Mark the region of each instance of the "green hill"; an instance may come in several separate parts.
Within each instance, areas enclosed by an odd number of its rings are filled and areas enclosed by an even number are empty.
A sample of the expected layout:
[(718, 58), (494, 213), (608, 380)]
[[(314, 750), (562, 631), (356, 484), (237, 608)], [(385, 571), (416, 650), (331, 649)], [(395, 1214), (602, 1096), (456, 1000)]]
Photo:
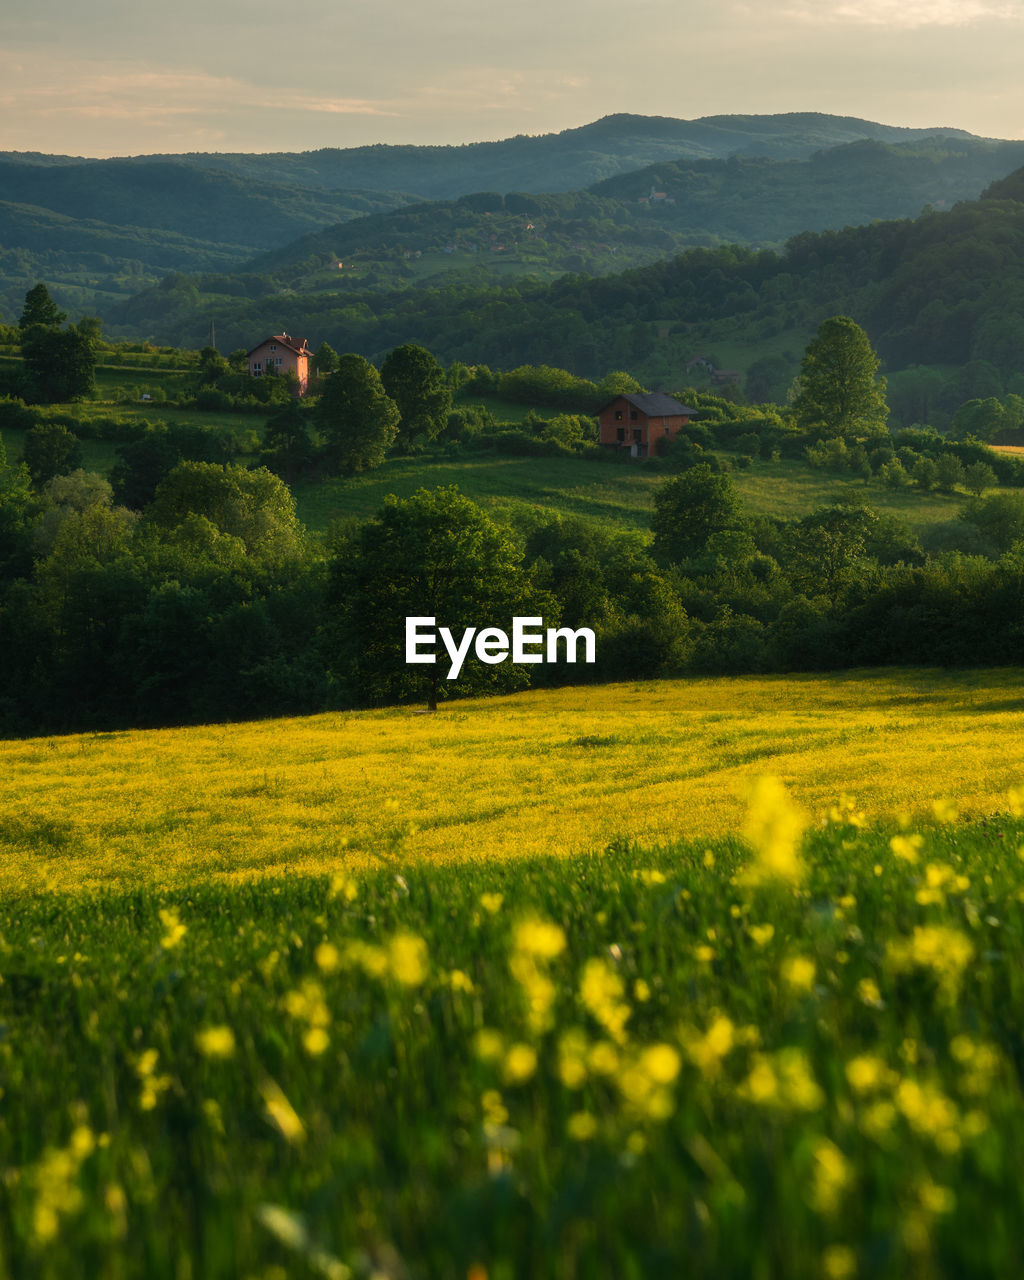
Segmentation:
[[(286, 293), (247, 300), (198, 295), (190, 282), (138, 295), (110, 316), (126, 332), (150, 331), (177, 345), (199, 345), (213, 317), (225, 348), (248, 344), (254, 334), (283, 328), (344, 349), (376, 356), (407, 340), (426, 344), (439, 358), (511, 368), (524, 363), (556, 365), (590, 377), (627, 367), (649, 386), (683, 387), (691, 379), (686, 367), (693, 355), (711, 352), (717, 365), (747, 370), (759, 359), (772, 357), (794, 371), (801, 351), (820, 321), (844, 311), (864, 325), (891, 372), (918, 366), (970, 366), (959, 400), (1019, 389), (1009, 381), (1024, 373), (1024, 203), (986, 198), (916, 218), (795, 236), (781, 253), (733, 246), (691, 250), (668, 261), (597, 279), (574, 273), (551, 282), (521, 280), (508, 284), (467, 280), (417, 288)], [(913, 374), (924, 390), (929, 374)]]
[(467, 273), (504, 280), (511, 274), (552, 277), (570, 270), (599, 275), (655, 261), (694, 246), (728, 242), (775, 247), (799, 233), (917, 215), (924, 207), (947, 208), (962, 200), (976, 198), (995, 177), (1024, 162), (1024, 144), (939, 138), (909, 143), (855, 142), (800, 160), (742, 159), (668, 162), (609, 179), (584, 191), (556, 194), (478, 193), (450, 201), (419, 203), (324, 228), (246, 263), (245, 272), (269, 276), (274, 285), (302, 290), (396, 286)]
[(355, 188), (403, 190), (427, 199), (442, 199), (484, 190), (562, 191), (581, 188), (614, 175), (666, 160), (723, 158), (734, 155), (804, 158), (818, 150), (866, 138), (888, 142), (913, 141), (935, 135), (974, 136), (950, 128), (904, 129), (855, 118), (812, 113), (792, 113), (758, 116), (724, 115), (691, 120), (617, 113), (583, 126), (555, 133), (454, 146), (370, 146), (299, 153), (182, 155), (170, 157), (138, 157), (135, 163), (168, 160), (234, 173), (249, 179), (346, 189)]

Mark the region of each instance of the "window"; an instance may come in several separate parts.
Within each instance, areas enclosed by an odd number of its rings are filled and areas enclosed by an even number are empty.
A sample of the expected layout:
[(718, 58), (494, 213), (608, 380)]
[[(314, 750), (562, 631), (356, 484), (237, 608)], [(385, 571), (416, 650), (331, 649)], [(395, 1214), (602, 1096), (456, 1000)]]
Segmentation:
[(282, 364), (282, 360), (280, 357), (276, 357), (274, 362), (275, 366), (280, 367)]
[(633, 430), (633, 440), (636, 442), (640, 442), (642, 437), (642, 433), (641, 429), (637, 428)]
[(273, 352), (277, 350), (277, 345), (275, 344), (270, 344), (270, 348), (269, 349)]
[(630, 411), (630, 421), (638, 421), (638, 413), (635, 409)]
[(623, 414), (621, 410), (616, 410), (614, 416), (616, 421), (621, 421), (623, 418)]
[(621, 442), (625, 440), (626, 433), (624, 428), (618, 428), (616, 433), (617, 437), (617, 440)]
[(664, 433), (666, 436), (670, 434), (670, 427), (666, 426), (664, 429)]

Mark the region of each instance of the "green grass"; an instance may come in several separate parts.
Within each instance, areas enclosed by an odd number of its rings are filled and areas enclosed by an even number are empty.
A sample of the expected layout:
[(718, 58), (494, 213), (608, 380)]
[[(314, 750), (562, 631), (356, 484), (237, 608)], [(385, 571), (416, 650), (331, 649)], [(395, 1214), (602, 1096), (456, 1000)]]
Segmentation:
[(876, 480), (866, 484), (861, 479), (838, 476), (813, 469), (803, 462), (783, 460), (775, 463), (758, 460), (749, 471), (736, 471), (732, 477), (749, 512), (793, 519), (835, 501), (864, 501), (876, 511), (900, 516), (915, 528), (954, 518), (968, 499), (966, 491), (946, 494), (910, 487), (893, 491)]
[[(455, 484), (468, 496), (498, 515), (503, 507), (521, 504), (553, 512), (569, 512), (589, 519), (647, 531), (657, 488), (671, 473), (649, 470), (632, 463), (606, 463), (574, 458), (515, 458), (468, 454), (455, 461), (430, 457), (390, 460), (378, 470), (352, 478), (296, 486), (295, 493), (301, 519), (311, 528), (323, 528), (339, 515), (365, 518), (377, 510), (388, 492), (403, 498), (421, 487)], [(893, 492), (882, 485), (828, 475), (799, 461), (758, 462), (748, 471), (733, 472), (734, 481), (749, 513), (797, 518), (836, 500), (862, 500), (879, 512), (900, 515), (915, 529), (954, 518), (968, 496), (964, 493), (946, 495), (911, 489)]]
[(571, 513), (607, 523), (646, 530), (657, 478), (634, 467), (570, 458), (517, 458), (471, 453), (456, 461), (433, 458), (391, 459), (378, 470), (355, 477), (295, 486), (295, 494), (300, 517), (310, 528), (323, 528), (338, 516), (368, 517), (380, 508), (387, 493), (405, 497), (420, 488), (454, 484), (467, 496), (499, 515), (502, 508), (524, 504), (542, 511)]
[[(1024, 835), (1020, 821), (926, 828), (918, 863), (894, 855), (887, 838), (840, 817), (805, 844), (803, 880), (756, 886), (746, 877), (752, 854), (736, 838), (647, 849), (625, 845), (560, 862), (476, 863), (445, 871), (393, 863), (362, 879), (289, 877), (240, 888), (195, 884), (187, 891), (6, 897), (0, 906), (3, 946), (0, 1273), (6, 1280), (178, 1280), (182, 1277), (258, 1277), (262, 1280), (604, 1278), (688, 1275), (692, 1280), (1007, 1277), (1020, 1274), (1024, 1189), (1016, 1170), (1024, 1129), (1019, 1063), (1024, 1012), (1024, 865), (1013, 851)], [(59, 831), (35, 835), (25, 857), (62, 858)]]

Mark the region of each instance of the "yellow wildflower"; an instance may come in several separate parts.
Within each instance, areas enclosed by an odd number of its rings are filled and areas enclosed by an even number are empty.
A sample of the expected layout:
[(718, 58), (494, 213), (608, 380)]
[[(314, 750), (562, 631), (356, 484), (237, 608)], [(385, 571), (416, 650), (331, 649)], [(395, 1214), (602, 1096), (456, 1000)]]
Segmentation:
[(559, 1041), (559, 1060), (558, 1064), (559, 1076), (566, 1087), (574, 1090), (581, 1088), (587, 1079), (588, 1071), (586, 1059), (588, 1047), (586, 1036), (581, 1030), (575, 1028), (564, 1032)]
[(224, 1025), (217, 1025), (204, 1028), (197, 1032), (195, 1038), (198, 1049), (206, 1057), (216, 1059), (226, 1059), (231, 1057), (235, 1050), (235, 1037), (231, 1028)]
[(742, 834), (755, 851), (755, 860), (747, 871), (747, 879), (755, 885), (776, 880), (794, 884), (802, 879), (803, 869), (799, 851), (800, 841), (807, 822), (806, 816), (791, 800), (780, 781), (773, 777), (761, 777), (754, 782), (748, 791), (748, 811)]
[(722, 1060), (733, 1048), (736, 1040), (734, 1023), (725, 1015), (719, 1014), (714, 1016), (706, 1033), (702, 1035), (694, 1031), (684, 1034), (684, 1047), (688, 1056), (705, 1077), (716, 1077), (721, 1069)]
[(798, 955), (789, 957), (783, 961), (781, 968), (781, 974), (784, 981), (796, 991), (808, 992), (812, 990), (816, 973), (816, 966), (813, 960), (807, 957)]
[(827, 1247), (822, 1256), (822, 1270), (825, 1280), (850, 1280), (855, 1275), (857, 1267), (855, 1253), (849, 1246), (838, 1244)]
[(882, 1060), (872, 1055), (860, 1055), (850, 1060), (846, 1065), (845, 1072), (848, 1082), (857, 1093), (865, 1093), (886, 1087), (891, 1088), (896, 1082), (898, 1077)]
[(336, 946), (328, 942), (324, 942), (317, 946), (314, 953), (314, 958), (317, 965), (324, 973), (334, 973), (341, 965), (341, 954)]
[(310, 1056), (315, 1057), (322, 1055), (329, 1045), (329, 1035), (323, 1027), (315, 1026), (308, 1029), (303, 1036), (303, 1045), (306, 1051)]
[(550, 960), (561, 954), (566, 945), (565, 933), (560, 926), (543, 920), (536, 919), (521, 922), (515, 931), (514, 944), (516, 950), (539, 959)]
[(748, 933), (756, 945), (761, 948), (765, 947), (774, 938), (775, 930), (773, 924), (749, 925)]
[(888, 944), (886, 953), (889, 963), (898, 971), (916, 967), (932, 969), (936, 975), (942, 992), (947, 1000), (955, 1000), (963, 973), (974, 956), (974, 946), (964, 934), (949, 926), (915, 926), (912, 938), (893, 941)]
[(172, 909), (160, 909), (159, 914), (160, 919), (166, 931), (165, 935), (161, 940), (161, 946), (166, 950), (172, 949), (180, 943), (187, 931), (186, 925), (182, 924), (177, 912)]
[(570, 1138), (577, 1141), (588, 1141), (596, 1135), (598, 1127), (595, 1117), (589, 1112), (582, 1111), (571, 1114), (567, 1122), (567, 1132)]
[(500, 911), (504, 901), (504, 895), (496, 892), (485, 892), (480, 895), (479, 903), (487, 913), (493, 915)]
[(890, 838), (890, 849), (896, 857), (911, 864), (916, 864), (919, 860), (919, 854), (924, 842), (923, 836), (916, 834), (908, 836), (897, 835)]
[(332, 878), (328, 897), (332, 900), (339, 897), (348, 902), (354, 901), (358, 895), (359, 889), (358, 882), (350, 876), (346, 875), (335, 874)]
[(537, 1065), (537, 1053), (529, 1044), (517, 1043), (510, 1046), (505, 1056), (504, 1065), (504, 1076), (507, 1083), (514, 1084), (523, 1083), (534, 1075)]
[(268, 1077), (260, 1087), (268, 1118), (286, 1140), (293, 1145), (297, 1145), (305, 1141), (305, 1130), (301, 1120), (279, 1085)]
[(821, 1138), (815, 1146), (812, 1184), (809, 1198), (812, 1208), (826, 1215), (834, 1213), (839, 1206), (840, 1199), (851, 1178), (849, 1165), (844, 1155), (836, 1145), (826, 1138)]
[(959, 812), (956, 806), (949, 800), (945, 798), (938, 798), (932, 801), (932, 809), (935, 820), (941, 823), (951, 823), (956, 821), (959, 816)]
[(388, 960), (391, 974), (400, 984), (411, 987), (421, 985), (426, 979), (428, 971), (428, 951), (426, 943), (422, 938), (412, 934), (402, 933), (392, 938), (388, 946)]
[(860, 980), (857, 985), (858, 998), (866, 1005), (880, 1009), (884, 1007), (879, 986), (875, 979), (868, 977)]
[(584, 1005), (594, 1018), (606, 1029), (613, 1039), (621, 1044), (625, 1039), (625, 1025), (631, 1014), (630, 1006), (623, 1001), (624, 981), (608, 961), (598, 958), (590, 958), (584, 967), (580, 985), (580, 997)]
[(504, 1052), (504, 1039), (499, 1032), (491, 1028), (484, 1027), (477, 1032), (474, 1043), (477, 1056), (483, 1061), (496, 1061), (502, 1057)]

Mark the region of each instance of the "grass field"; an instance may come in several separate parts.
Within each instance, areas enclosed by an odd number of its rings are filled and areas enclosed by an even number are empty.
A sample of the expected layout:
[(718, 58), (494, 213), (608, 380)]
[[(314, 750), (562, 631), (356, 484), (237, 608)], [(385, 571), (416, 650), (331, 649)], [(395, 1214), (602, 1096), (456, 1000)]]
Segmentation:
[(745, 780), (765, 772), (777, 773), (816, 816), (849, 792), (873, 819), (894, 822), (898, 814), (928, 815), (932, 798), (946, 797), (970, 818), (1001, 811), (1009, 787), (1024, 783), (1024, 671), (946, 672), (904, 670), (823, 676), (747, 677), (540, 690), (505, 698), (451, 702), (433, 717), (407, 707), (233, 725), (0, 742), (0, 764), (7, 797), (0, 812), (0, 892), (80, 886), (187, 885), (207, 877), (240, 881), (255, 876), (371, 869), (398, 861), (448, 867), (471, 860), (583, 853), (623, 838), (654, 842), (726, 835), (738, 829)]
[[(457, 460), (426, 458), (393, 459), (373, 472), (350, 478), (296, 486), (295, 493), (300, 517), (310, 528), (324, 528), (337, 516), (367, 517), (377, 510), (388, 492), (404, 497), (421, 488), (454, 483), (471, 499), (498, 512), (503, 506), (525, 504), (543, 510), (567, 512), (606, 523), (648, 530), (656, 489), (668, 478), (668, 473), (648, 471), (630, 463), (616, 464), (569, 458), (519, 458), (468, 454)], [(733, 472), (734, 482), (748, 512), (795, 519), (835, 500), (862, 500), (879, 512), (899, 515), (916, 529), (955, 517), (967, 499), (966, 493), (944, 494), (911, 490), (892, 491), (882, 485), (827, 475), (800, 462), (758, 462), (751, 470)]]
[(399, 711), (137, 734), (104, 734), (2, 744), (4, 862), (0, 908), (0, 1277), (4, 1280), (517, 1280), (605, 1280), (684, 1275), (701, 1280), (994, 1280), (1021, 1274), (1024, 1017), (1024, 838), (1021, 737), (1023, 672), (910, 672), (575, 689), (454, 705), (432, 718)]

